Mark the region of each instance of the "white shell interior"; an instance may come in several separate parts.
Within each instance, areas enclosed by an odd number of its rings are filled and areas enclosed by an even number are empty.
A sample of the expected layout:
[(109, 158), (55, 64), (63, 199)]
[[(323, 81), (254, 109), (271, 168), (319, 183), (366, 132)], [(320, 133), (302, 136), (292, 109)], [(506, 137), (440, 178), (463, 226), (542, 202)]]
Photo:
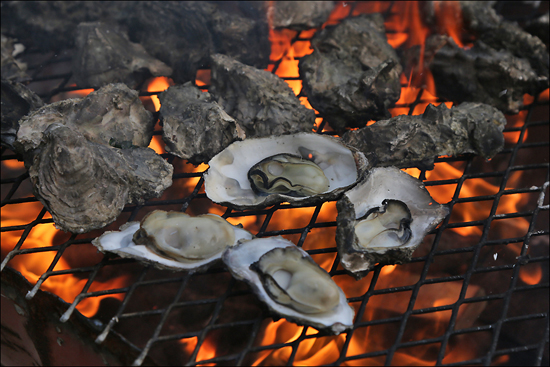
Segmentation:
[[(430, 229), (441, 221), (448, 213), (448, 208), (437, 203), (430, 195), (421, 181), (394, 167), (381, 167), (372, 169), (367, 178), (345, 194), (354, 205), (355, 211), (355, 219), (361, 218), (372, 208), (381, 206), (383, 200), (388, 199), (400, 200), (406, 204), (411, 212), (412, 220), (410, 227), (412, 235), (408, 242), (401, 247), (410, 247), (418, 245)], [(385, 252), (387, 248), (371, 249), (377, 252)]]
[[(284, 317), (288, 317), (294, 320), (299, 320), (305, 324), (310, 325), (319, 329), (331, 329), (333, 333), (338, 334), (349, 328), (353, 325), (354, 310), (348, 303), (344, 293), (340, 288), (340, 302), (336, 308), (328, 312), (317, 314), (305, 314), (273, 301), (263, 286), (259, 274), (250, 268), (251, 264), (258, 261), (262, 255), (271, 250), (278, 247), (284, 248), (296, 245), (280, 236), (268, 238), (259, 238), (241, 243), (227, 250), (223, 256), (223, 260), (230, 269), (234, 277), (241, 280), (245, 280), (251, 284), (255, 292), (262, 301), (266, 303), (271, 310)], [(303, 254), (309, 256), (306, 252), (297, 247)]]
[[(117, 254), (122, 257), (129, 257), (152, 264), (163, 269), (182, 270), (191, 270), (200, 267), (221, 258), (223, 251), (209, 258), (194, 262), (187, 262), (185, 263), (163, 257), (153, 252), (146, 245), (136, 245), (133, 241), (133, 235), (140, 227), (140, 222), (130, 222), (120, 227), (120, 231), (114, 231), (106, 232), (101, 236), (91, 241), (101, 252), (112, 252)], [(240, 240), (249, 240), (254, 237), (251, 233), (239, 227), (231, 225), (235, 233), (235, 241), (230, 245), (233, 246)]]
[[(210, 167), (204, 175), (205, 183), (205, 190), (208, 197), (215, 202), (230, 202), (236, 205), (258, 205), (265, 201), (266, 196), (257, 196), (251, 188), (247, 175), (250, 168), (265, 158), (282, 153), (293, 154), (307, 159), (310, 153), (313, 160), (324, 172), (329, 181), (329, 187), (327, 192), (354, 184), (357, 179), (358, 175), (354, 157), (350, 150), (333, 138), (313, 133), (301, 133), (292, 135), (244, 140), (232, 144), (208, 162)], [(298, 201), (305, 198), (288, 197), (293, 201)]]

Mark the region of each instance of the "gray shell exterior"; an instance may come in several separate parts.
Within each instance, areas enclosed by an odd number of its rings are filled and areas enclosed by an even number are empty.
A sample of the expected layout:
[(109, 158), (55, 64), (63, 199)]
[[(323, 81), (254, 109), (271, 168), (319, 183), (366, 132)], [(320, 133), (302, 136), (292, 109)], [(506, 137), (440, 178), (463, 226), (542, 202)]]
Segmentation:
[(103, 227), (115, 221), (127, 203), (138, 203), (150, 198), (160, 196), (162, 192), (172, 184), (173, 167), (150, 148), (119, 149), (89, 141), (80, 133), (60, 124), (51, 124), (44, 133), (44, 143), (29, 169), (29, 173), (35, 196), (41, 201), (52, 216), (57, 228), (74, 233), (83, 233)]
[[(214, 202), (240, 210), (265, 207), (283, 202), (287, 202), (294, 206), (315, 204), (324, 201), (337, 199), (343, 192), (353, 186), (364, 174), (368, 168), (369, 163), (362, 153), (341, 143), (338, 138), (312, 133), (300, 133), (274, 137), (250, 139), (233, 143), (207, 163), (211, 166), (204, 175), (206, 195)], [(259, 195), (254, 192), (247, 177), (248, 170), (261, 160), (281, 153), (292, 154), (306, 158), (311, 153), (312, 159), (325, 173), (330, 183), (329, 189), (325, 192), (313, 196), (297, 197), (277, 193), (266, 195)]]
[(172, 86), (158, 96), (161, 103), (160, 117), (163, 128), (163, 139), (166, 144), (166, 151), (188, 161), (193, 164), (200, 164), (209, 160), (234, 141), (238, 135), (236, 121), (230, 116), (213, 100), (208, 92), (203, 92), (198, 88), (189, 83), (179, 86)]
[[(345, 193), (337, 203), (338, 214), (337, 219), (336, 242), (341, 263), (345, 270), (357, 279), (361, 279), (376, 265), (399, 264), (410, 261), (413, 253), (420, 244), (427, 233), (434, 229), (449, 212), (448, 207), (439, 204), (433, 200), (421, 181), (394, 167), (387, 167), (383, 168), (374, 168), (365, 179), (352, 189)], [(363, 217), (369, 209), (380, 206), (384, 199), (392, 199), (401, 201), (407, 205), (412, 215), (411, 229), (412, 235), (408, 242), (404, 245), (379, 251), (369, 250), (359, 245), (355, 230), (355, 226), (359, 218)]]
[(21, 119), (15, 147), (22, 154), (31, 154), (43, 141), (43, 133), (51, 124), (56, 123), (68, 126), (84, 135), (89, 140), (96, 143), (109, 144), (113, 141), (117, 144), (128, 143), (126, 144), (142, 147), (147, 147), (151, 140), (155, 123), (151, 112), (147, 111), (140, 100), (137, 91), (129, 89), (125, 84), (110, 84), (81, 99), (73, 99), (65, 100), (46, 105)]

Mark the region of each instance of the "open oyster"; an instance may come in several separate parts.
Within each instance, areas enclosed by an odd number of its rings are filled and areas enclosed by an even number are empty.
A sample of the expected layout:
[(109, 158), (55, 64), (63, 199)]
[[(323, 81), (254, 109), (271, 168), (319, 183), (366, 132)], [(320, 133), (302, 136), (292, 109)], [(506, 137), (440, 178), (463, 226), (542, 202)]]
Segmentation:
[(395, 167), (374, 168), (366, 178), (342, 197), (337, 203), (338, 210), (336, 240), (342, 265), (350, 273), (358, 279), (366, 275), (377, 263), (384, 264), (402, 263), (410, 260), (414, 251), (427, 233), (436, 227), (449, 212), (448, 208), (435, 202), (425, 188), (422, 182)]
[(343, 191), (355, 184), (367, 168), (367, 161), (363, 154), (352, 150), (334, 138), (312, 133), (301, 133), (276, 137), (249, 139), (233, 143), (208, 162), (210, 167), (204, 176), (206, 194), (212, 201), (240, 209), (252, 208), (271, 205), (281, 202), (288, 202), (292, 204), (308, 204), (337, 198)]
[(282, 237), (277, 237), (256, 239), (244, 242), (226, 250), (222, 258), (234, 277), (249, 283), (255, 293), (269, 308), (274, 313), (300, 325), (306, 325), (338, 334), (352, 327), (354, 314), (354, 309), (348, 305), (345, 294), (334, 282), (328, 273), (317, 265), (307, 253)]
[(223, 252), (228, 247), (234, 246), (239, 240), (249, 240), (253, 238), (252, 234), (242, 228), (232, 225), (224, 219), (214, 214), (207, 214), (193, 217), (181, 212), (168, 212), (157, 210), (146, 215), (141, 222), (130, 222), (120, 227), (120, 231), (110, 231), (95, 239), (91, 242), (103, 252), (112, 252), (124, 257), (131, 257), (143, 262), (151, 264), (161, 269), (180, 270), (204, 270), (214, 262), (220, 259)]

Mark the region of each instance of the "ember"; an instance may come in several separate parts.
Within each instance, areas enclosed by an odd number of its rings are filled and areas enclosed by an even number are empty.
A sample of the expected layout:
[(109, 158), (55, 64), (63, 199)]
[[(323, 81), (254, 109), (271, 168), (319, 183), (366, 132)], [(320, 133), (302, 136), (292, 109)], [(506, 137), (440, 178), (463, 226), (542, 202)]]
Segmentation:
[[(34, 183), (16, 153), (2, 145), (1, 180), (2, 306), (9, 308), (26, 298), (29, 308), (48, 291), (60, 297), (59, 325), (87, 325), (87, 337), (116, 356), (117, 348), (109, 343), (114, 338), (132, 352), (119, 359), (127, 364), (252, 365), (376, 365), (481, 364), (485, 365), (548, 364), (549, 156), (548, 89), (527, 88), (518, 93), (518, 114), (505, 115), (502, 150), (491, 148), (491, 160), (471, 153), (475, 150), (429, 152), (432, 167), (401, 162), (403, 171), (421, 180), (434, 200), (448, 207), (451, 213), (421, 241), (410, 262), (399, 265), (378, 264), (359, 281), (345, 273), (336, 250), (337, 209), (335, 199), (305, 204), (282, 202), (269, 207), (240, 210), (213, 203), (206, 195), (203, 176), (209, 165), (192, 166), (188, 160), (166, 153), (159, 93), (187, 82), (214, 96), (230, 117), (238, 121), (228, 110), (251, 115), (250, 120), (301, 111), (307, 131), (334, 136), (357, 133), (356, 127), (329, 126), (324, 109), (313, 109), (300, 63), (315, 52), (311, 42), (314, 36), (363, 14), (381, 13), (387, 41), (398, 57), (400, 98), (380, 106), (385, 116), (413, 122), (434, 110), (458, 109), (458, 99), (442, 92), (430, 69), (426, 55), (427, 41), (433, 34), (451, 38), (460, 54), (471, 50), (479, 39), (494, 46), (503, 40), (492, 38), (494, 24), (503, 24), (517, 39), (531, 39), (525, 35), (548, 6), (547, 1), (524, 18), (498, 14), (498, 23), (482, 23), (458, 2), (336, 2), (329, 16), (323, 3), (309, 19), (306, 12), (290, 19), (286, 8), (268, 10), (274, 3), (209, 2), (204, 5), (171, 3), (164, 5), (117, 3), (98, 10), (76, 4), (10, 2), (2, 5), (2, 33), (13, 39), (7, 69), (15, 71), (14, 78), (23, 82), (47, 104), (71, 98), (83, 98), (95, 90), (78, 88), (72, 78), (76, 29), (82, 21), (118, 24), (131, 43), (141, 43), (146, 52), (173, 68), (173, 79), (162, 76), (143, 81), (143, 74), (124, 77), (139, 90), (139, 99), (156, 120), (150, 147), (174, 168), (171, 185), (158, 197), (126, 205), (114, 223), (87, 233), (67, 233), (55, 228), (54, 219), (39, 200)], [(235, 226), (239, 225), (261, 239), (281, 236), (306, 251), (343, 291), (355, 314), (352, 327), (338, 335), (295, 324), (269, 311), (245, 282), (234, 279), (222, 264), (201, 272), (160, 270), (111, 253), (102, 254), (91, 244), (92, 240), (131, 221), (139, 221), (155, 209), (181, 211), (194, 216), (207, 213), (218, 214)], [(231, 82), (232, 91), (222, 90), (216, 69), (227, 67), (223, 62), (211, 69), (211, 56), (218, 53), (238, 60), (240, 73), (269, 71), (288, 83), (293, 109), (273, 109), (263, 87), (250, 88), (252, 96), (230, 99), (225, 94), (239, 92), (240, 82)], [(29, 282), (14, 296), (14, 269)], [(546, 72), (536, 53), (529, 61), (541, 76)], [(381, 114), (361, 120), (359, 126), (376, 127)], [(52, 353), (63, 353), (64, 346), (54, 336)], [(38, 361), (54, 360), (41, 348)], [(31, 338), (22, 350), (33, 349), (37, 341)], [(1, 328), (11, 331), (11, 324), (3, 316)], [(522, 46), (539, 48), (544, 43), (536, 41)], [(339, 48), (341, 42), (333, 39), (330, 47)], [(2, 128), (4, 133), (4, 92), (3, 88)], [(50, 22), (35, 20), (45, 13)], [(166, 40), (159, 43), (159, 34), (166, 33)], [(18, 41), (27, 48), (21, 53), (17, 45)], [(180, 32), (188, 32), (185, 37), (174, 37)]]

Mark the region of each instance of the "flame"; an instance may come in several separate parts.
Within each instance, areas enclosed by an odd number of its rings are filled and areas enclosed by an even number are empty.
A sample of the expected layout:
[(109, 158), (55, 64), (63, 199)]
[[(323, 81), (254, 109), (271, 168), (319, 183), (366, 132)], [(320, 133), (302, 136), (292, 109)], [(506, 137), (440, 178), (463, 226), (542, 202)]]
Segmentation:
[[(51, 103), (73, 98), (81, 98), (85, 97), (92, 92), (94, 92), (94, 88), (90, 88), (88, 89), (80, 89), (72, 91), (64, 92), (54, 95), (51, 99)], [(73, 88), (77, 88), (76, 84), (71, 84), (66, 87)]]
[[(9, 262), (9, 266), (20, 272), (31, 284), (36, 284), (42, 274), (46, 272), (54, 259), (57, 251), (53, 250), (16, 256)], [(51, 276), (42, 284), (41, 289), (55, 294), (68, 302), (72, 302), (80, 293), (87, 281), (71, 274)], [(39, 201), (17, 205), (16, 207), (6, 206), (1, 210), (1, 221), (3, 226), (12, 226), (27, 225), (36, 219), (43, 206)], [(22, 248), (46, 248), (58, 243), (57, 237), (68, 239), (68, 234), (58, 230), (51, 224), (37, 224), (29, 233)], [(83, 298), (76, 307), (85, 317), (93, 317), (97, 312), (101, 299), (111, 297), (122, 300), (124, 294), (116, 294), (106, 296)], [(95, 280), (88, 291), (92, 292), (100, 290), (121, 288), (128, 284), (129, 276), (124, 275), (117, 278), (105, 281)], [(22, 231), (7, 231), (1, 233), (1, 244), (3, 257), (14, 248), (20, 239)], [(63, 255), (55, 266), (54, 271), (68, 270), (72, 268)], [(91, 265), (97, 263), (97, 259), (92, 256), (89, 260)]]
[(532, 263), (527, 266), (522, 266), (520, 270), (519, 277), (525, 284), (532, 285), (538, 284), (542, 279), (543, 275), (542, 268), (539, 263)]
[[(159, 93), (164, 91), (171, 86), (175, 85), (171, 78), (163, 77), (157, 77), (150, 79), (150, 81), (145, 83), (147, 92)], [(155, 111), (160, 111), (160, 101), (156, 95), (151, 95), (150, 98), (154, 104)]]
[[(345, 341), (349, 336), (342, 334), (337, 336), (322, 336), (301, 341), (294, 357), (294, 365), (322, 365), (338, 360)], [(383, 350), (387, 348), (389, 343), (393, 343), (391, 336), (396, 334), (399, 323), (389, 323), (375, 326), (357, 328), (350, 337), (346, 357)], [(363, 316), (363, 321), (381, 319), (405, 312), (410, 294), (406, 292), (391, 293), (370, 298)], [(415, 301), (415, 309), (421, 309), (456, 303), (462, 288), (461, 282), (427, 284), (420, 291), (425, 293)], [(451, 317), (451, 311), (438, 311), (411, 316), (422, 320), (420, 328), (416, 327), (405, 333), (404, 338), (414, 337), (414, 340), (434, 338), (439, 336), (446, 331)], [(264, 332), (260, 335), (261, 345), (291, 344), (302, 335), (305, 328), (282, 320), (276, 321), (268, 321), (263, 327)], [(431, 364), (437, 357), (437, 352), (430, 348), (430, 345), (425, 345), (409, 350), (397, 349), (391, 364), (400, 365), (417, 365), (421, 366)], [(389, 288), (406, 284), (413, 284), (418, 280), (418, 275), (403, 270), (395, 266), (390, 267), (386, 266), (382, 270), (377, 285), (377, 288)], [(285, 365), (289, 359), (293, 349), (289, 346), (272, 350), (265, 350), (258, 353), (253, 365)], [(465, 347), (459, 348), (453, 342), (447, 346), (444, 362), (449, 363), (457, 362), (474, 358), (476, 354), (476, 345), (465, 340)], [(459, 309), (457, 320), (467, 320), (458, 325), (458, 329), (471, 327), (486, 306), (485, 302), (464, 305)], [(347, 360), (341, 365), (348, 366), (361, 366), (366, 364), (385, 365), (385, 356), (364, 360)], [(371, 280), (357, 282), (346, 277), (344, 282), (337, 282), (348, 296), (348, 287), (356, 289), (358, 285), (365, 285), (365, 292)], [(476, 297), (484, 294), (483, 290), (474, 285), (469, 285), (466, 298)], [(305, 335), (315, 335), (316, 331), (309, 327)], [(381, 336), (388, 335), (389, 339)]]

